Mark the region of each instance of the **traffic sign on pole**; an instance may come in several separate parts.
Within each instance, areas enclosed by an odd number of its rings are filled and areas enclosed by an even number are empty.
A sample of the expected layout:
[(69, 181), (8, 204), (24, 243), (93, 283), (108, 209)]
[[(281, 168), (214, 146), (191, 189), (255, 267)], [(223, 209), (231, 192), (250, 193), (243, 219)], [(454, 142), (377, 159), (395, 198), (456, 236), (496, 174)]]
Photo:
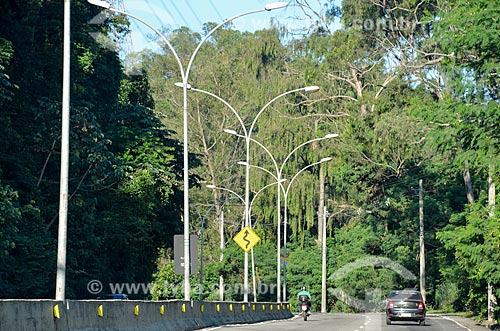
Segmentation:
[(246, 226), (232, 239), (246, 252), (249, 252), (260, 240), (260, 238), (250, 227)]
[[(174, 272), (177, 274), (184, 274), (184, 235), (174, 235)], [(190, 235), (190, 255), (189, 259), (190, 263), (190, 274), (198, 274), (198, 235)]]
[(289, 262), (290, 264), (290, 259), (287, 257), (285, 257), (281, 256), (280, 259), (282, 264), (285, 264), (283, 265), (288, 266)]

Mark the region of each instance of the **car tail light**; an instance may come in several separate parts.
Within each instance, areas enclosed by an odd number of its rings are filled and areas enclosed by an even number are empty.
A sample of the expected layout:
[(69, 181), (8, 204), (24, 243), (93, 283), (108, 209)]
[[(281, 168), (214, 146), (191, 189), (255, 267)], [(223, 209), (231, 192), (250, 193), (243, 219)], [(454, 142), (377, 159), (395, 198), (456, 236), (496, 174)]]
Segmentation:
[(394, 307), (394, 305), (392, 301), (389, 301), (388, 303), (388, 307), (389, 309), (393, 309)]
[(422, 301), (420, 303), (419, 301), (418, 310), (424, 310), (424, 308), (425, 310), (424, 305)]

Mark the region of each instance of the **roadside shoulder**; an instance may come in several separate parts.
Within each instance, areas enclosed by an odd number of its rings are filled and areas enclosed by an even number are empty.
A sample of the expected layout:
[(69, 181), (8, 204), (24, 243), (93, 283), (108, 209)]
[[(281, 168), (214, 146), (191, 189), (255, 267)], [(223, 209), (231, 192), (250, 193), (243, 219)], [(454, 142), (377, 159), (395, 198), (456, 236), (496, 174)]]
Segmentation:
[[(469, 318), (457, 315), (449, 314), (428, 314), (429, 317), (436, 316), (453, 321), (454, 322), (458, 325), (463, 327), (471, 331), (482, 331), (489, 330), (488, 326), (472, 319), (473, 318)], [(496, 328), (491, 328), (494, 329), (498, 329)]]

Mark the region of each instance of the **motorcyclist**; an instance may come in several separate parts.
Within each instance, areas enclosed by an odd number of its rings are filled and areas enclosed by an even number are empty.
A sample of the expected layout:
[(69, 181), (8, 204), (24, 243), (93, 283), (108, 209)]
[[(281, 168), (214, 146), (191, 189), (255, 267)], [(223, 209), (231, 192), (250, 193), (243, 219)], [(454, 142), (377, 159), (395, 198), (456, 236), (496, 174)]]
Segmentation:
[(308, 306), (309, 313), (310, 313), (311, 307), (311, 295), (309, 291), (308, 292), (305, 286), (302, 286), (301, 289), (302, 290), (298, 292), (297, 297), (299, 301), (299, 312), (301, 307), (300, 307), (302, 302), (306, 301)]

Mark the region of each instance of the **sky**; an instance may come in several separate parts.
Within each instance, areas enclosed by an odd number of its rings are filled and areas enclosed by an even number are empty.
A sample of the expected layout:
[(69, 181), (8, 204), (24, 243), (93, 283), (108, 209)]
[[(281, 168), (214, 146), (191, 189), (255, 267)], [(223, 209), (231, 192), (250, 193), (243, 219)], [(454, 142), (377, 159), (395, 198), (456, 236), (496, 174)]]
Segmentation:
[[(267, 1), (263, 0), (105, 0), (112, 3), (113, 7), (134, 14), (160, 30), (164, 27), (173, 29), (185, 26), (196, 32), (202, 32), (203, 23), (210, 22), (219, 23), (236, 15), (247, 12), (264, 8), (266, 4), (278, 1), (274, 0)], [(238, 18), (233, 21), (233, 27), (238, 30), (251, 32), (269, 27), (271, 20), (275, 20), (291, 29), (302, 27), (306, 28), (312, 25), (311, 21), (299, 6), (292, 0), (287, 0), (290, 4), (288, 7), (260, 13), (256, 13)], [(139, 51), (145, 48), (158, 49), (148, 36), (153, 36), (154, 32), (143, 24), (131, 18), (131, 34), (129, 38), (129, 51)], [(309, 0), (309, 4), (318, 11), (322, 10), (324, 0)]]

